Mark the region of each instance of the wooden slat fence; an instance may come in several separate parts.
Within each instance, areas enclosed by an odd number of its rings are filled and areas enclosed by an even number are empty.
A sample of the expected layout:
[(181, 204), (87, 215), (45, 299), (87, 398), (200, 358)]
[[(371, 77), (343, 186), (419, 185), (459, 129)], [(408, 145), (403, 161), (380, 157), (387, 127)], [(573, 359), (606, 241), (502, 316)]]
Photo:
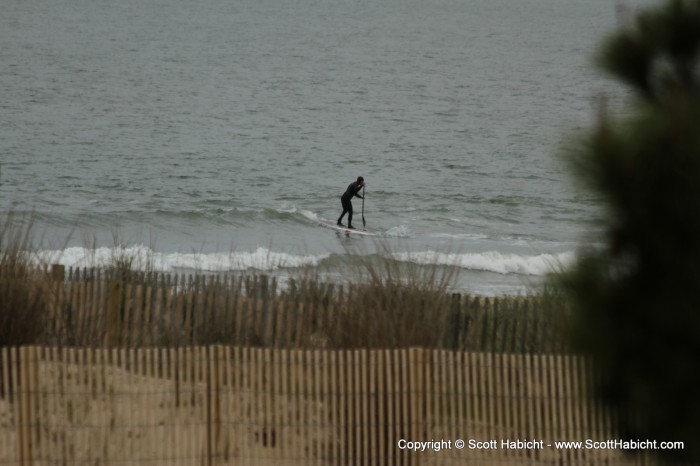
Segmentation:
[(423, 313), (420, 307), (411, 314), (401, 303), (379, 302), (362, 288), (310, 282), (292, 283), (287, 289), (280, 291), (274, 278), (263, 276), (202, 276), (150, 273), (131, 274), (127, 279), (121, 276), (88, 269), (70, 269), (66, 272), (59, 267), (54, 270), (55, 281), (51, 291), (53, 304), (45, 339), (40, 342), (47, 345), (107, 347), (117, 346), (136, 347), (220, 344), (285, 348), (340, 348), (421, 346), (460, 350), (518, 353), (560, 353), (566, 350), (558, 330), (564, 312), (563, 308), (545, 299), (529, 298), (482, 298), (456, 294), (434, 297), (441, 302), (437, 308), (432, 303), (430, 312)]
[[(546, 465), (591, 465), (650, 464), (649, 458), (626, 458), (620, 450), (556, 448), (554, 441), (612, 440), (611, 417), (589, 402), (587, 386), (596, 376), (583, 358), (569, 355), (502, 354), (409, 348), (389, 350), (308, 350), (215, 346), (206, 347), (81, 349), (48, 347), (0, 348), (0, 464), (5, 465), (305, 465)], [(504, 448), (501, 441), (535, 441), (529, 447)], [(433, 441), (425, 451), (402, 449), (419, 441)], [(469, 441), (486, 442), (496, 448), (471, 449)], [(457, 440), (464, 440), (466, 448), (456, 449)]]

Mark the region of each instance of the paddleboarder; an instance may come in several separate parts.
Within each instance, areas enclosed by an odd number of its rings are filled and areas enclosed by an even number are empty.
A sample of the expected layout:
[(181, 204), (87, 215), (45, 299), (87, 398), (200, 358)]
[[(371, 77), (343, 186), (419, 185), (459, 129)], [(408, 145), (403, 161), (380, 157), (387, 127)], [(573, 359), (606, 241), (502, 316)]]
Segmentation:
[(359, 176), (356, 181), (350, 184), (345, 192), (341, 197), (341, 202), (343, 211), (337, 222), (337, 226), (343, 226), (341, 222), (346, 213), (348, 214), (348, 229), (354, 229), (352, 223), (353, 209), (351, 200), (354, 196), (363, 199), (359, 192), (365, 185), (364, 177)]

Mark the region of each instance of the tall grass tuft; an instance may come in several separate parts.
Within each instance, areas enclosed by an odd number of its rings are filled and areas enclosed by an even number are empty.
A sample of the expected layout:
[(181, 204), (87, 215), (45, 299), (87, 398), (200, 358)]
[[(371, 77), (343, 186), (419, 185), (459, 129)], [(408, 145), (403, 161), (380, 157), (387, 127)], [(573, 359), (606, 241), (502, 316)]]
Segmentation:
[(443, 268), (436, 265), (424, 266), (412, 263), (398, 261), (393, 258), (389, 247), (385, 245), (380, 258), (370, 257), (361, 261), (359, 275), (367, 278), (353, 286), (353, 300), (347, 303), (346, 311), (339, 316), (341, 321), (335, 344), (341, 347), (384, 347), (388, 348), (418, 346), (425, 347), (441, 347), (449, 324), (446, 311), (449, 304), (449, 289), (454, 283), (455, 269)]
[(47, 300), (45, 292), (43, 274), (31, 263), (29, 255), (32, 250), (32, 222), (19, 222), (14, 212), (8, 212), (0, 225), (0, 347), (37, 343), (45, 330), (45, 320), (47, 308)]

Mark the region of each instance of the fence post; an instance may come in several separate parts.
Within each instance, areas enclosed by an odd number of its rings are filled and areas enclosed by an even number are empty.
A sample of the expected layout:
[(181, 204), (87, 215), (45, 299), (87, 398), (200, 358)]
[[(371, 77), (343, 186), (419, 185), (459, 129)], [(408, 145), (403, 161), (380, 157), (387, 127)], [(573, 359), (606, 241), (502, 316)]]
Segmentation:
[(34, 446), (32, 443), (32, 403), (31, 397), (32, 393), (36, 387), (31, 387), (31, 374), (35, 369), (34, 365), (37, 364), (36, 357), (35, 348), (31, 347), (21, 347), (19, 350), (19, 366), (20, 370), (19, 379), (19, 416), (18, 423), (19, 457), (21, 466), (33, 464), (33, 452)]
[(445, 332), (445, 340), (443, 343), (443, 347), (453, 350), (457, 350), (460, 339), (460, 335), (463, 329), (461, 327), (461, 310), (460, 306), (461, 296), (459, 293), (452, 293), (451, 295), (449, 307), (447, 311), (449, 313), (448, 320), (449, 324)]
[(260, 312), (260, 317), (259, 328), (260, 340), (263, 346), (269, 346), (268, 323), (269, 299), (268, 292), (268, 276), (263, 274), (259, 278), (259, 282), (254, 295), (255, 306), (257, 310), (259, 304)]
[(194, 345), (195, 341), (193, 335), (193, 320), (192, 315), (195, 299), (195, 293), (193, 290), (192, 275), (188, 275), (188, 284), (186, 288), (182, 288), (186, 290), (184, 298), (185, 305), (184, 312), (184, 343), (187, 345)]
[(52, 330), (57, 336), (66, 330), (63, 329), (63, 318), (62, 314), (63, 310), (64, 286), (65, 280), (65, 266), (60, 264), (52, 264), (50, 271), (51, 282), (50, 294), (51, 304), (50, 309)]
[(504, 351), (500, 336), (501, 318), (501, 313), (500, 298), (494, 297), (492, 307), (489, 312), (490, 312), (492, 320), (491, 351), (495, 353), (499, 353)]
[(531, 330), (530, 327), (531, 321), (530, 308), (531, 300), (526, 298), (523, 302), (522, 308), (519, 310), (519, 314), (521, 317), (522, 324), (520, 328), (520, 332), (521, 336), (520, 341), (520, 353), (530, 353), (530, 334)]
[(516, 345), (518, 329), (519, 329), (518, 322), (522, 320), (522, 315), (519, 311), (519, 304), (518, 299), (508, 298), (510, 299), (506, 299), (505, 315), (506, 321), (504, 337), (504, 344), (507, 348), (507, 352), (512, 353), (516, 353)]
[[(416, 438), (424, 438), (424, 419), (423, 412), (426, 406), (426, 399), (429, 404), (433, 400), (428, 400), (425, 392), (426, 384), (430, 382), (424, 380), (424, 373), (426, 361), (426, 354), (430, 350), (425, 350), (421, 348), (410, 348), (408, 352), (409, 360), (408, 368), (410, 371), (409, 385), (406, 389), (409, 399), (411, 399), (409, 417), (412, 419), (408, 426), (409, 433), (407, 438), (411, 439)], [(422, 454), (409, 456), (409, 464), (421, 465)]]
[(51, 267), (51, 276), (54, 281), (62, 283), (64, 281), (65, 275), (65, 266), (61, 264), (52, 264)]
[(123, 284), (121, 280), (118, 280), (111, 283), (109, 287), (107, 305), (107, 328), (105, 334), (105, 346), (110, 347), (119, 344), (122, 340), (122, 318), (121, 314), (123, 293), (122, 292)]
[(205, 371), (204, 378), (206, 389), (205, 395), (206, 431), (205, 447), (206, 455), (205, 465), (210, 466), (213, 464), (213, 458), (216, 456), (215, 451), (217, 447), (216, 443), (219, 429), (218, 422), (218, 413), (214, 413), (214, 409), (218, 407), (218, 394), (219, 388), (217, 378), (214, 376), (218, 374), (216, 366), (216, 360), (218, 355), (217, 347), (213, 346), (206, 346), (204, 349), (205, 363)]
[(489, 338), (488, 339), (489, 322), (492, 316), (489, 298), (487, 297), (483, 302), (478, 298), (477, 298), (479, 305), (477, 308), (477, 312), (482, 322), (482, 330), (479, 345), (476, 349), (478, 351), (487, 351), (489, 350), (488, 346)]

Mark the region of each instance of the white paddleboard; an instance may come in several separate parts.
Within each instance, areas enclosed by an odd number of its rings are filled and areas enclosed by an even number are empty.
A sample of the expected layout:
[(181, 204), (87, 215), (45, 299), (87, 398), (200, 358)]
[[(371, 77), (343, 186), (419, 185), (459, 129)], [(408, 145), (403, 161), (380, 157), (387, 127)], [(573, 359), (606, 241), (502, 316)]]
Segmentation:
[(363, 229), (356, 227), (356, 229), (350, 229), (344, 226), (339, 226), (335, 223), (320, 221), (319, 224), (323, 226), (343, 233), (347, 235), (347, 236), (351, 235), (374, 236), (380, 236), (381, 234), (380, 232)]

